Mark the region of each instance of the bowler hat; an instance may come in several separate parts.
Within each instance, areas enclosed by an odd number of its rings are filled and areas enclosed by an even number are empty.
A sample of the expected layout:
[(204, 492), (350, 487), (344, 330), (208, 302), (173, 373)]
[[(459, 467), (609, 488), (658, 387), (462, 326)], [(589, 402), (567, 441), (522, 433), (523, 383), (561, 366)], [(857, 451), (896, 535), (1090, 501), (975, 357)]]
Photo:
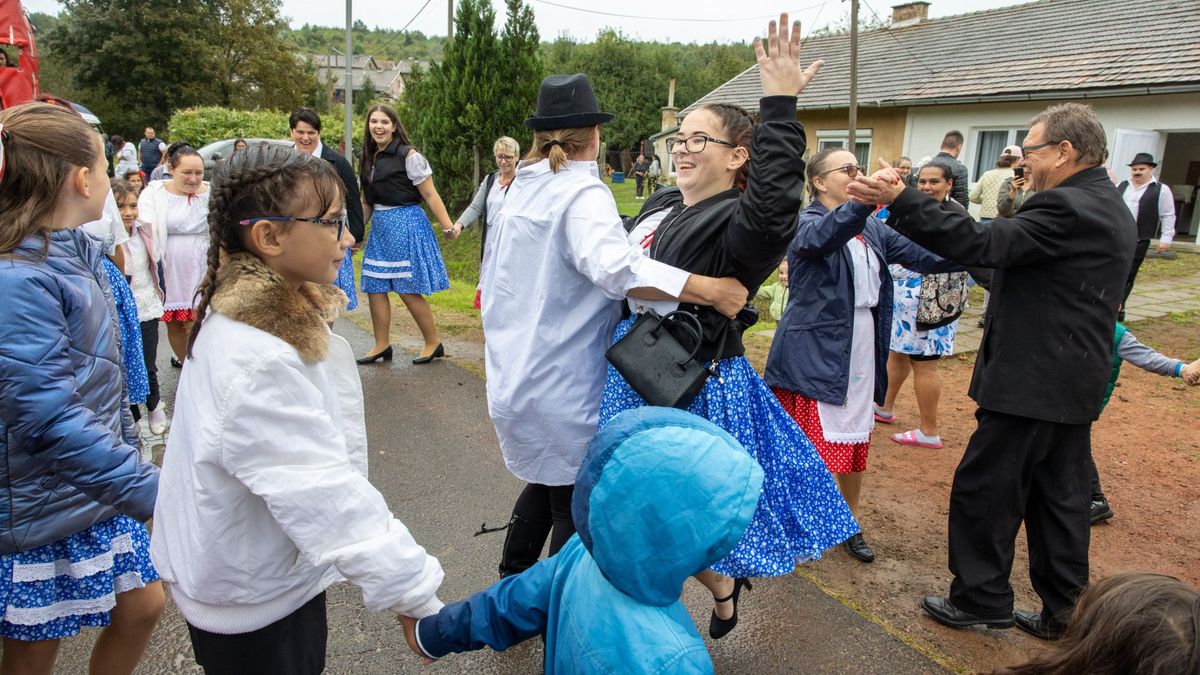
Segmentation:
[(525, 120), (524, 125), (533, 130), (551, 130), (588, 127), (606, 123), (615, 118), (612, 113), (600, 112), (598, 102), (587, 76), (581, 73), (570, 75), (549, 75), (542, 81), (539, 90), (535, 115)]
[(1135, 156), (1132, 162), (1128, 166), (1132, 166), (1141, 164), (1153, 167), (1157, 167), (1157, 165), (1152, 154), (1144, 152), (1138, 152)]

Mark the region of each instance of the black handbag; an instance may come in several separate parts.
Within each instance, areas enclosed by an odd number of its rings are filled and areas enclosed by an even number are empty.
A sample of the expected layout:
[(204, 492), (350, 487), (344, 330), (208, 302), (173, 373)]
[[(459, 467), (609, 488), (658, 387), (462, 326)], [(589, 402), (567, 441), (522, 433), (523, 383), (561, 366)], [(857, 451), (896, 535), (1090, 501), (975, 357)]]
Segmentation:
[[(708, 378), (716, 373), (716, 362), (707, 367), (694, 357), (700, 347), (703, 333), (699, 320), (692, 313), (676, 310), (662, 317), (652, 311), (645, 312), (634, 322), (629, 332), (606, 351), (606, 358), (642, 398), (650, 405), (686, 409), (704, 386)], [(679, 342), (666, 325), (669, 320), (672, 328), (680, 329), (694, 338), (694, 347), (688, 350)]]

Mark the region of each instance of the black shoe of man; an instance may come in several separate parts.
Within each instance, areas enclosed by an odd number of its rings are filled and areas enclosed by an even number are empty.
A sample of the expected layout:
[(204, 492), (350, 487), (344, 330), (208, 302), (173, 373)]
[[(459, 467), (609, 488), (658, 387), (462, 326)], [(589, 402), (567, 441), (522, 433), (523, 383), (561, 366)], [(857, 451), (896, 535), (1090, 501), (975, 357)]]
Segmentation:
[(1015, 611), (1013, 616), (1016, 626), (1023, 631), (1040, 639), (1050, 641), (1057, 640), (1061, 638), (1065, 631), (1065, 627), (1057, 623), (1044, 620), (1040, 612)]
[(1106, 499), (1102, 495), (1101, 497), (1092, 499), (1090, 506), (1090, 523), (1093, 525), (1110, 519), (1115, 515)]
[(938, 622), (947, 626), (959, 628), (982, 625), (995, 629), (1003, 629), (1013, 627), (1015, 618), (1011, 615), (993, 617), (980, 617), (961, 610), (956, 607), (946, 598), (938, 596), (926, 596), (921, 603), (922, 609)]
[(860, 532), (844, 542), (844, 547), (851, 556), (864, 563), (869, 563), (875, 561), (875, 554), (873, 550), (865, 541), (865, 540)]

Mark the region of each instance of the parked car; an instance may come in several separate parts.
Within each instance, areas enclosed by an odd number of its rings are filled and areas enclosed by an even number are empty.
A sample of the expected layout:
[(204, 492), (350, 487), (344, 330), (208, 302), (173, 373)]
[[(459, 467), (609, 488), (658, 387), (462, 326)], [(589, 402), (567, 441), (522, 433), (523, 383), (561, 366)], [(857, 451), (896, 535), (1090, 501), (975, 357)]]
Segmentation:
[[(211, 180), (212, 171), (215, 163), (230, 154), (237, 139), (231, 138), (212, 142), (196, 150), (203, 160), (205, 172), (205, 180)], [(245, 142), (251, 146), (262, 143), (284, 147), (292, 147), (294, 143), (290, 140), (269, 139), (261, 138), (244, 138)]]

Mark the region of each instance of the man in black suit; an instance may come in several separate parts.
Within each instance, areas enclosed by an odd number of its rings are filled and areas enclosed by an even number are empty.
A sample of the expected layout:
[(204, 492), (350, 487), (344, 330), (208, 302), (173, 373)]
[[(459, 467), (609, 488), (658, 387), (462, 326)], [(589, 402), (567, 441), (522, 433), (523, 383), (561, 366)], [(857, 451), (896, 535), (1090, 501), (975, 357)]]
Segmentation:
[(362, 206), (360, 198), (359, 184), (352, 167), (345, 157), (331, 147), (324, 146), (320, 139), (321, 123), (319, 115), (310, 108), (300, 107), (289, 116), (289, 127), (296, 149), (307, 154), (315, 154), (333, 165), (345, 187), (346, 201), (347, 225), (357, 245), (362, 243), (365, 236)]
[[(954, 576), (948, 598), (927, 596), (921, 606), (940, 623), (957, 627), (981, 624), (997, 628), (1017, 626), (1043, 639), (1057, 638), (1065, 628), (1074, 600), (1088, 581), (1090, 425), (1097, 415), (1111, 373), (1116, 315), (1134, 249), (1136, 226), (1102, 166), (1107, 145), (1103, 129), (1091, 106), (1069, 103), (1051, 107), (1033, 119), (1021, 162), (1035, 192), (1012, 218), (995, 219), (985, 226), (964, 215), (943, 209), (929, 197), (904, 186), (889, 168), (851, 184), (849, 192), (859, 202), (891, 204), (888, 224), (930, 251), (968, 266), (994, 268), (991, 303), (969, 393), (978, 404), (977, 425), (954, 476), (949, 517), (949, 567)], [(1031, 584), (1044, 602), (1041, 612), (1014, 612), (1010, 576), (1016, 536), (1023, 519), (1027, 530)]]

